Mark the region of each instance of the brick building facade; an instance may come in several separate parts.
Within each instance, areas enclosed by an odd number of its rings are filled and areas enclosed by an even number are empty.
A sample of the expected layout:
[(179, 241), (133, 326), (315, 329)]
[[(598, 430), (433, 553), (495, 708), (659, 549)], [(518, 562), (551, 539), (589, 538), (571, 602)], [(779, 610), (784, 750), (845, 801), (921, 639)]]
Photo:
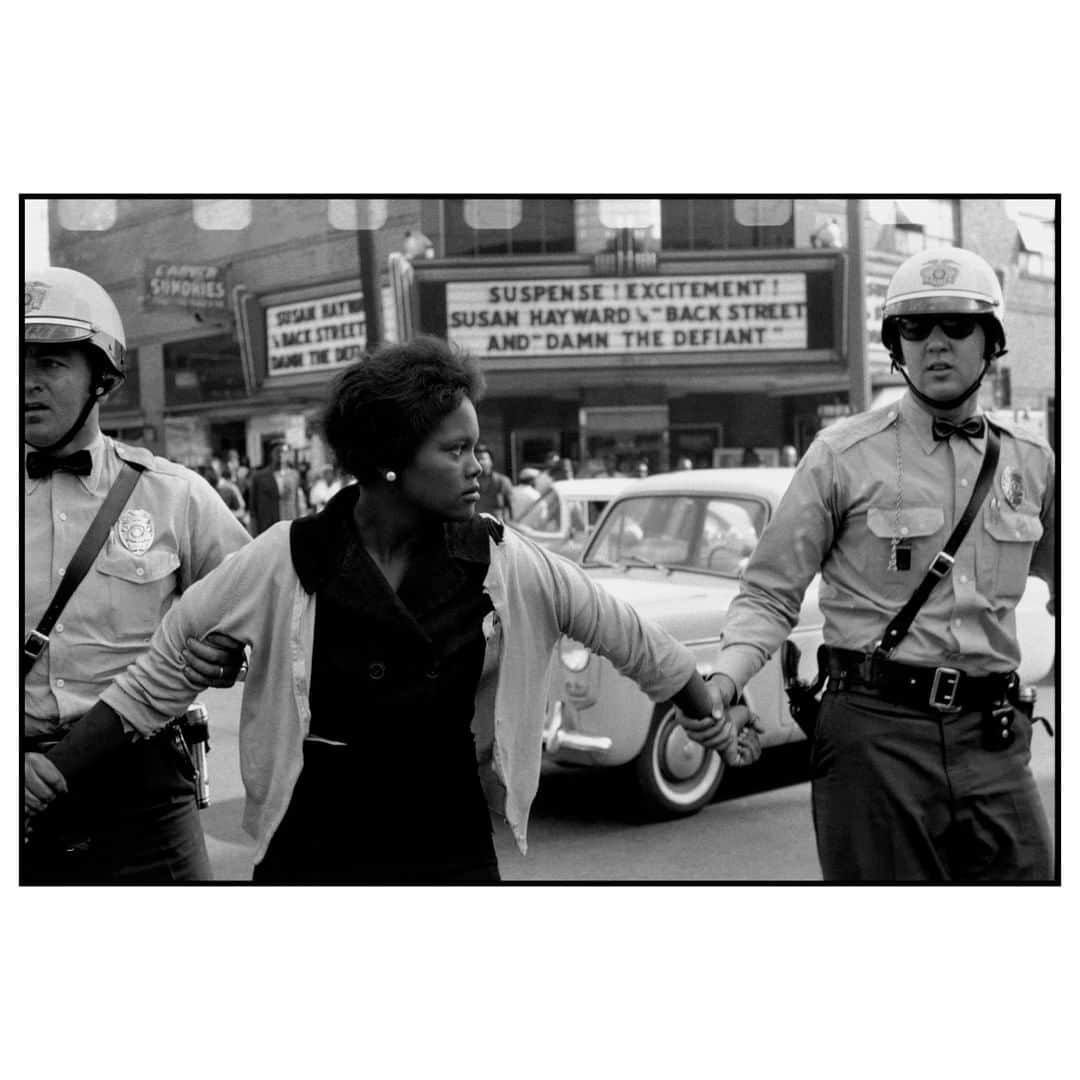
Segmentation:
[[(769, 461), (786, 442), (803, 450), (819, 426), (846, 410), (852, 376), (848, 354), (847, 201), (842, 199), (545, 199), (139, 199), (49, 200), (50, 261), (84, 271), (102, 283), (118, 303), (132, 352), (132, 378), (102, 411), (105, 429), (191, 465), (233, 447), (257, 466), (270, 439), (284, 435), (299, 458), (318, 466), (326, 459), (315, 421), (332, 371), (361, 355), (374, 326), (390, 339), (419, 330), (446, 334), (477, 352), (490, 388), (480, 410), (482, 432), (501, 468), (512, 472), (554, 450), (582, 465), (607, 453), (664, 470), (683, 453), (699, 464), (736, 464), (747, 446)], [(914, 249), (950, 241), (977, 250), (999, 271), (1005, 290), (1009, 353), (982, 401), (1051, 416), (1056, 397), (1053, 203), (1023, 214), (1004, 199), (903, 199), (867, 200), (864, 215), (867, 366), (874, 395), (892, 394), (899, 384), (875, 335), (885, 285), (895, 266)]]

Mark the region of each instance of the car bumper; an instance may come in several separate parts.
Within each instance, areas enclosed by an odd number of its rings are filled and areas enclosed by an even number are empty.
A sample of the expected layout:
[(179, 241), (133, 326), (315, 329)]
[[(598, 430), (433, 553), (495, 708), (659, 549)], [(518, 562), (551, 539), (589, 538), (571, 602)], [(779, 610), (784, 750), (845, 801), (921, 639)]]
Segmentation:
[(589, 760), (601, 759), (613, 747), (613, 741), (609, 736), (591, 735), (574, 730), (572, 722), (573, 709), (559, 699), (554, 699), (543, 733), (543, 750), (549, 755), (559, 757), (564, 756), (574, 758), (582, 754), (588, 755)]

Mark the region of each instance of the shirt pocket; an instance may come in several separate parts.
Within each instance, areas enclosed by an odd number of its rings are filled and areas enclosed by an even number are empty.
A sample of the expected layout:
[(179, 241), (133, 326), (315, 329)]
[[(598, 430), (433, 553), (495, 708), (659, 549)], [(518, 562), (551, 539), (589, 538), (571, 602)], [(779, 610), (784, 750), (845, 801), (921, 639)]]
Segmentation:
[(990, 508), (984, 518), (984, 530), (990, 538), (988, 545), (987, 576), (993, 583), (993, 595), (995, 599), (1019, 600), (1026, 586), (1034, 548), (1043, 535), (1043, 527), (1038, 515), (1028, 511), (1007, 509), (999, 505)]
[[(894, 506), (867, 509), (867, 526), (872, 540), (865, 547), (872, 564), (863, 568), (868, 581), (877, 581), (886, 596), (905, 596), (913, 592), (943, 544), (944, 510), (936, 506), (906, 507), (898, 511)], [(909, 570), (889, 570), (889, 564), (894, 536), (910, 550)]]
[(105, 592), (105, 599), (101, 611), (101, 620), (109, 629), (116, 644), (147, 643), (178, 592), (176, 575), (181, 560), (176, 552), (166, 548), (152, 549), (138, 556), (111, 542), (94, 565)]

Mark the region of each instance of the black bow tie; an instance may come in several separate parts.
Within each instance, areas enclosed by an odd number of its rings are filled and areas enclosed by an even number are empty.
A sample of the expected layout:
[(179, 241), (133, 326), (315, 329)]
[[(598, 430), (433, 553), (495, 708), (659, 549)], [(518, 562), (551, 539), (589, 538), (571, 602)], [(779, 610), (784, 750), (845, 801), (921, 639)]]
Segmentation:
[(935, 440), (946, 441), (955, 434), (971, 439), (984, 437), (985, 431), (985, 421), (983, 417), (973, 417), (956, 424), (936, 417), (932, 423), (932, 433)]
[(26, 455), (26, 473), (31, 480), (50, 475), (53, 471), (65, 471), (77, 475), (90, 475), (92, 468), (92, 459), (89, 450), (82, 450), (64, 457), (54, 457), (42, 452), (32, 451)]

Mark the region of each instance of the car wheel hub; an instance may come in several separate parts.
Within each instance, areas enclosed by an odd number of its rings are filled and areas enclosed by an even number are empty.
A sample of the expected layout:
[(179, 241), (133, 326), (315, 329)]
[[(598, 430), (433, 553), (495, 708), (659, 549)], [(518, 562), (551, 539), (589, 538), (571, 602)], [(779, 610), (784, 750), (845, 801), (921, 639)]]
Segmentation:
[(674, 783), (689, 780), (701, 770), (705, 762), (706, 752), (704, 748), (689, 738), (682, 726), (677, 724), (669, 724), (660, 747), (659, 761), (661, 770), (666, 778)]

